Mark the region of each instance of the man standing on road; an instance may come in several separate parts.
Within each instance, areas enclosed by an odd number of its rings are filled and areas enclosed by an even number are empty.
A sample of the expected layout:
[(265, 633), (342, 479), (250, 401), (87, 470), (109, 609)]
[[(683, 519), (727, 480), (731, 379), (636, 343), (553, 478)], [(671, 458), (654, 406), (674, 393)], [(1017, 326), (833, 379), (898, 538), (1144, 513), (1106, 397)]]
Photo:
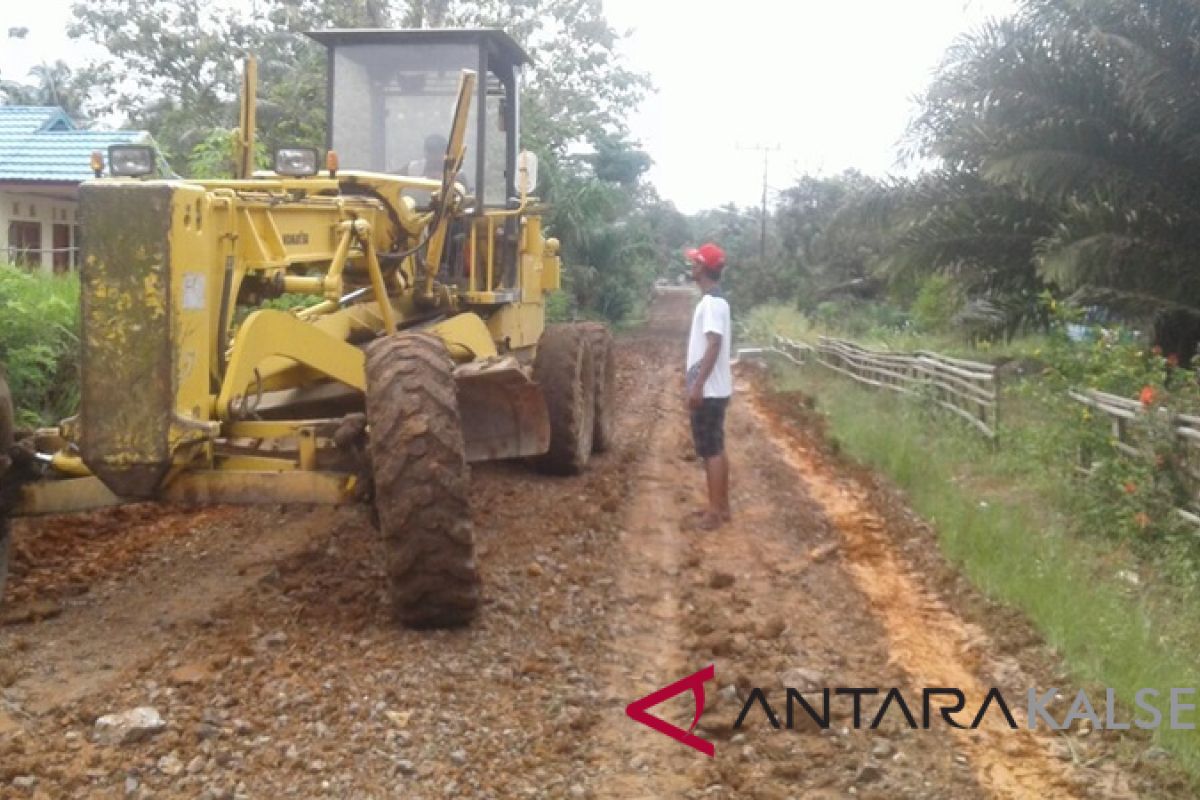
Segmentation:
[(729, 305), (720, 292), (720, 280), (725, 264), (725, 254), (716, 244), (708, 243), (697, 249), (687, 250), (686, 256), (692, 266), (692, 277), (704, 294), (694, 311), (686, 359), (687, 404), (690, 412), (693, 438), (697, 454), (704, 462), (707, 480), (708, 508), (690, 515), (689, 521), (702, 530), (715, 530), (732, 519), (729, 501), (729, 467), (724, 448), (724, 421), (732, 389), (732, 378), (730, 362), (731, 318)]

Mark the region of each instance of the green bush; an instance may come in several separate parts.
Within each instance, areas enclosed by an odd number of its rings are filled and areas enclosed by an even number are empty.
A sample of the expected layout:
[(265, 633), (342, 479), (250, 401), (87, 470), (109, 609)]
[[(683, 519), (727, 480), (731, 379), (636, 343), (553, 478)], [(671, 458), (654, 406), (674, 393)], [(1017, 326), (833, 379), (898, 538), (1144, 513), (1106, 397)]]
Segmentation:
[(935, 274), (923, 279), (911, 309), (913, 322), (922, 332), (942, 332), (948, 328), (955, 313), (961, 304), (956, 285), (949, 276)]
[(790, 305), (767, 304), (754, 307), (744, 319), (734, 319), (739, 324), (748, 343), (764, 345), (770, 343), (774, 335), (780, 335), (793, 340), (801, 340), (811, 335), (811, 325), (803, 314)]
[(551, 293), (546, 297), (545, 316), (547, 323), (568, 322), (574, 318), (574, 312), (572, 298), (567, 290), (558, 290)]
[(29, 426), (52, 424), (74, 412), (78, 404), (79, 284), (77, 277), (34, 274), (10, 265), (0, 265), (0, 358), (11, 390), (19, 424)]

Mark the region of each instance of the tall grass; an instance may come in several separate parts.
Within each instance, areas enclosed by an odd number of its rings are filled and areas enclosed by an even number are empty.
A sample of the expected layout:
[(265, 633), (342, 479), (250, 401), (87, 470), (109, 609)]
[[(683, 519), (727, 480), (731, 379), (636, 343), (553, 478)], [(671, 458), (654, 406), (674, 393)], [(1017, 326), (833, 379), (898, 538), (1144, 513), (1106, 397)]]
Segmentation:
[[(1078, 492), (1068, 461), (1055, 468), (1056, 455), (1031, 458), (1028, 448), (1017, 447), (995, 452), (976, 435), (942, 416), (934, 417), (913, 403), (897, 403), (893, 395), (874, 392), (826, 372), (819, 365), (801, 369), (780, 366), (776, 374), (780, 389), (799, 389), (815, 397), (832, 433), (849, 454), (882, 471), (907, 492), (912, 507), (935, 527), (943, 551), (986, 595), (1022, 611), (1064, 659), (1078, 679), (1114, 689), (1123, 707), (1117, 719), (1130, 719), (1138, 688), (1200, 687), (1200, 598), (1162, 582), (1142, 579), (1135, 585), (1128, 577), (1146, 566), (1113, 538), (1077, 535), (1073, 497)], [(1177, 756), (1184, 769), (1200, 784), (1200, 738), (1195, 731), (1159, 730), (1156, 740)], [(1026, 436), (1036, 438), (1040, 431), (1026, 430)]]
[(10, 265), (0, 264), (0, 363), (11, 389), (19, 425), (30, 426), (54, 423), (75, 411), (78, 403), (78, 376), (79, 282), (76, 276), (55, 276), (32, 272)]

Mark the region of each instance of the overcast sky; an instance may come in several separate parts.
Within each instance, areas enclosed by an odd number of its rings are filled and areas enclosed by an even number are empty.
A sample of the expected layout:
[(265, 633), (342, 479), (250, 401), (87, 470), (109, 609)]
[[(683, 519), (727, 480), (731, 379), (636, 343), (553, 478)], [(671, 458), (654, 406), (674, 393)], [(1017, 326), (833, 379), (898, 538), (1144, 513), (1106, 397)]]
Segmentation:
[[(649, 73), (657, 89), (632, 120), (632, 130), (656, 162), (650, 176), (662, 195), (689, 212), (733, 201), (744, 206), (760, 202), (763, 153), (748, 149), (761, 146), (781, 148), (771, 153), (770, 187), (780, 190), (803, 172), (831, 175), (851, 166), (878, 176), (895, 171), (896, 146), (913, 111), (913, 99), (924, 87), (953, 38), (991, 16), (1008, 14), (1016, 4), (1009, 0), (603, 0), (611, 23), (632, 33), (623, 47), (631, 66)], [(80, 63), (88, 51), (65, 36), (71, 0), (0, 1), (0, 78), (21, 80), (40, 59)], [(25, 42), (5, 38), (11, 27), (29, 27)]]

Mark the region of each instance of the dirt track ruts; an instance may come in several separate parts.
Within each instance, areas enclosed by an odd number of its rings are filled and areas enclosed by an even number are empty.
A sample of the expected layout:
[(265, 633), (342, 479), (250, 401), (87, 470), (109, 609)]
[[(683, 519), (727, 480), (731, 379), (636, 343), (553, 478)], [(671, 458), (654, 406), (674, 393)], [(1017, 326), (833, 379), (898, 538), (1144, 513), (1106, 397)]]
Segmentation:
[[(715, 534), (681, 530), (677, 520), (700, 502), (701, 468), (691, 457), (676, 375), (692, 296), (675, 290), (660, 297), (646, 326), (618, 339), (618, 443), (579, 478), (549, 478), (517, 463), (475, 468), (471, 502), (484, 595), (483, 614), (469, 630), (419, 633), (396, 628), (390, 617), (378, 538), (361, 509), (213, 509), (187, 513), (152, 506), (16, 524), (16, 568), (0, 634), (0, 797), (551, 797), (963, 798), (1188, 796), (1180, 788), (1129, 760), (1132, 749), (1098, 735), (1050, 738), (997, 731), (908, 730), (891, 715), (880, 730), (773, 730), (755, 713), (741, 731), (729, 730), (749, 687), (763, 687), (781, 709), (784, 683), (819, 679), (821, 685), (915, 689), (934, 684), (1021, 690), (1061, 669), (1019, 621), (995, 611), (946, 575), (928, 534), (889, 494), (827, 455), (811, 420), (766, 395), (754, 368), (743, 366), (727, 432), (734, 472), (734, 524)], [(624, 705), (712, 662), (717, 668), (701, 730), (717, 744), (712, 761), (627, 719)], [(95, 717), (141, 705), (153, 705), (169, 723), (166, 732), (138, 744), (104, 748), (89, 741)], [(691, 704), (681, 699), (657, 711), (686, 726)]]

